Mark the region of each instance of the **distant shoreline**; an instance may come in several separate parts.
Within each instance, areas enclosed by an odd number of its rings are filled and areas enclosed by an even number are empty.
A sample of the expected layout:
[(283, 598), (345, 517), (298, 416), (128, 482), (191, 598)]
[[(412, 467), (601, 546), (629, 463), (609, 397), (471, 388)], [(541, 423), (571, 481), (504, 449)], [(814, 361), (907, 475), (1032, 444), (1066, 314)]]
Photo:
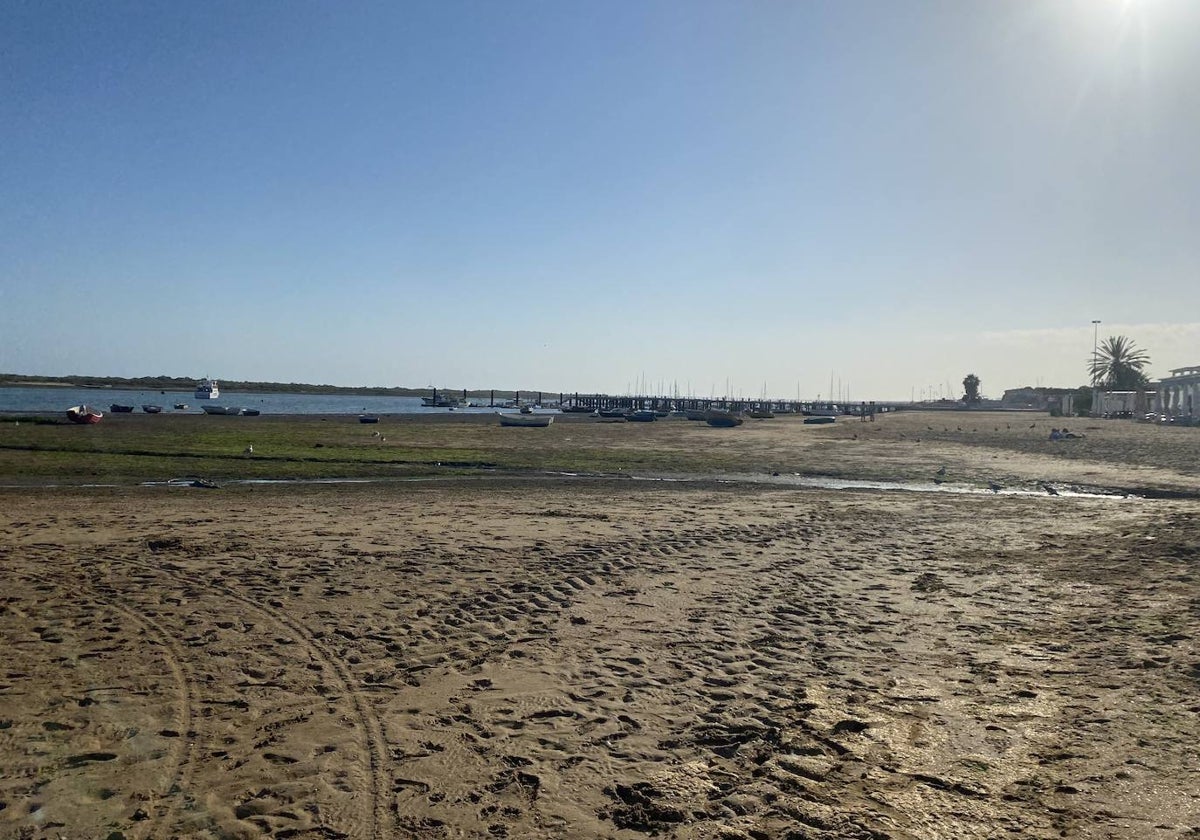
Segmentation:
[[(48, 377), (24, 379), (0, 373), (0, 388), (84, 388), (100, 390), (158, 391), (162, 392), (193, 393), (195, 381), (142, 379), (144, 380), (71, 377)], [(356, 387), (291, 383), (278, 383), (219, 380), (222, 390), (230, 393), (295, 394), (350, 396), (424, 397), (433, 394), (434, 388), (380, 387)], [(514, 390), (488, 389), (466, 389), (467, 398), (489, 398), (494, 393), (496, 399), (513, 399), (518, 392)], [(521, 389), (520, 394), (557, 394), (561, 392), (535, 389)], [(438, 394), (462, 395), (463, 389), (436, 388)]]

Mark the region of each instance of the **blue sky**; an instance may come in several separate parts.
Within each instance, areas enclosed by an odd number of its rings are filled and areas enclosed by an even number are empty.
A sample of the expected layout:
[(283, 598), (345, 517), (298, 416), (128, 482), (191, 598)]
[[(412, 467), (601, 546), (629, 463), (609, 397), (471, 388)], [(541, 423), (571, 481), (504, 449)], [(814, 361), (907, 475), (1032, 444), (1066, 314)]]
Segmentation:
[(1200, 29), (1200, 5), (1184, 0), (1057, 0), (1053, 2), (687, 2), (169, 3), (9, 2), (0, 15), (0, 371), (39, 374), (178, 375), (345, 384), (625, 391), (641, 382), (698, 394), (828, 395), (830, 379), (852, 398), (898, 399), (959, 389), (964, 374), (975, 371), (988, 395), (1026, 384), (1073, 386), (1084, 382), (1096, 318), (1102, 335), (1125, 333), (1151, 354), (1153, 376), (1200, 361)]

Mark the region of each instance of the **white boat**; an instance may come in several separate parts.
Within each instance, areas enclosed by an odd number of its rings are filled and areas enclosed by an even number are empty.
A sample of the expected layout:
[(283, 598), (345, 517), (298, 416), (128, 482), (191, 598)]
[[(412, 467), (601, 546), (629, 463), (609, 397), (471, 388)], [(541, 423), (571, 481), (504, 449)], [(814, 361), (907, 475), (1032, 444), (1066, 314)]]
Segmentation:
[(218, 399), (220, 395), (219, 388), (217, 381), (205, 378), (206, 379), (197, 384), (194, 394), (194, 398), (198, 400), (203, 399)]
[(243, 409), (241, 407), (231, 406), (205, 405), (201, 407), (204, 413), (211, 415), (237, 415), (241, 414)]
[(838, 417), (844, 414), (842, 407), (837, 404), (829, 403), (822, 404), (818, 403), (814, 403), (807, 409), (802, 412), (807, 416), (832, 417)]
[(554, 421), (554, 415), (550, 414), (499, 414), (500, 422), (500, 426), (539, 427), (547, 427)]

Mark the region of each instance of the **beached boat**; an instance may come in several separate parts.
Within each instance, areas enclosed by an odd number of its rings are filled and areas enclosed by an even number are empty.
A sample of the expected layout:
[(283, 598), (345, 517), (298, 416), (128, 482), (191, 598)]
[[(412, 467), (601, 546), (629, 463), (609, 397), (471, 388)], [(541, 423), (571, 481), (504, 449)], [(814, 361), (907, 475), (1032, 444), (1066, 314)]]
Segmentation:
[(357, 421), (363, 424), (376, 424), (379, 422), (379, 418), (375, 416), (364, 415), (360, 415)]
[(548, 427), (554, 421), (554, 415), (550, 414), (499, 414), (500, 426), (529, 427)]
[(627, 415), (627, 410), (622, 408), (608, 408), (606, 409), (599, 409), (596, 413), (602, 418), (618, 418), (625, 419)]
[(201, 407), (205, 414), (214, 415), (238, 415), (243, 410), (239, 407), (229, 406), (205, 405)]
[(161, 413), (163, 409), (161, 406), (155, 405), (142, 405), (142, 410), (144, 413), (153, 414)]
[(99, 422), (103, 417), (103, 413), (98, 410), (86, 405), (70, 407), (66, 412), (68, 419), (72, 422), (80, 424), (94, 424)]
[(249, 408), (245, 408), (240, 411), (242, 416), (259, 416), (262, 412), (258, 409)]
[(197, 384), (194, 394), (194, 399), (218, 399), (220, 395), (219, 388), (217, 381), (206, 378)]
[(190, 407), (185, 403), (177, 403), (173, 406), (175, 410), (186, 410)]
[(833, 416), (817, 415), (806, 417), (802, 422), (807, 425), (814, 425), (831, 424), (836, 422), (836, 417)]
[(635, 410), (627, 413), (626, 416), (627, 421), (634, 422), (652, 422), (656, 420), (658, 415), (654, 410)]
[(747, 412), (747, 415), (752, 419), (771, 419), (775, 417), (774, 412), (769, 409), (762, 408), (760, 409), (754, 409)]
[(132, 413), (135, 407), (131, 405), (114, 404), (110, 404), (110, 411), (113, 413)]
[(740, 426), (744, 421), (741, 415), (732, 412), (718, 409), (710, 409), (705, 412), (705, 422), (712, 427), (725, 428)]

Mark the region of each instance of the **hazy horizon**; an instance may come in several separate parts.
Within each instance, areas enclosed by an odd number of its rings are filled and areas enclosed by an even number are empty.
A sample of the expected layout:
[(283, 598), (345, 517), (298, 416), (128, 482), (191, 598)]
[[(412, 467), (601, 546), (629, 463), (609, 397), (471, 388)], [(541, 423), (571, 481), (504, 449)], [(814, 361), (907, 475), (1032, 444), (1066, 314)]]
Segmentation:
[(0, 9), (0, 116), (6, 126), (0, 186), (0, 370), (29, 375), (145, 376), (157, 369), (225, 379), (383, 387), (517, 388), (529, 383), (565, 391), (625, 393), (640, 381), (698, 394), (827, 398), (840, 381), (853, 400), (960, 395), (963, 376), (975, 372), (989, 397), (1019, 386), (1073, 387), (1085, 383), (1094, 336), (1126, 335), (1150, 354), (1152, 379), (1200, 361), (1200, 164), (1194, 149), (1200, 123), (1200, 5), (1182, 0), (1088, 0), (742, 3), (667, 0), (642, 4), (562, 3), (27, 3)]

